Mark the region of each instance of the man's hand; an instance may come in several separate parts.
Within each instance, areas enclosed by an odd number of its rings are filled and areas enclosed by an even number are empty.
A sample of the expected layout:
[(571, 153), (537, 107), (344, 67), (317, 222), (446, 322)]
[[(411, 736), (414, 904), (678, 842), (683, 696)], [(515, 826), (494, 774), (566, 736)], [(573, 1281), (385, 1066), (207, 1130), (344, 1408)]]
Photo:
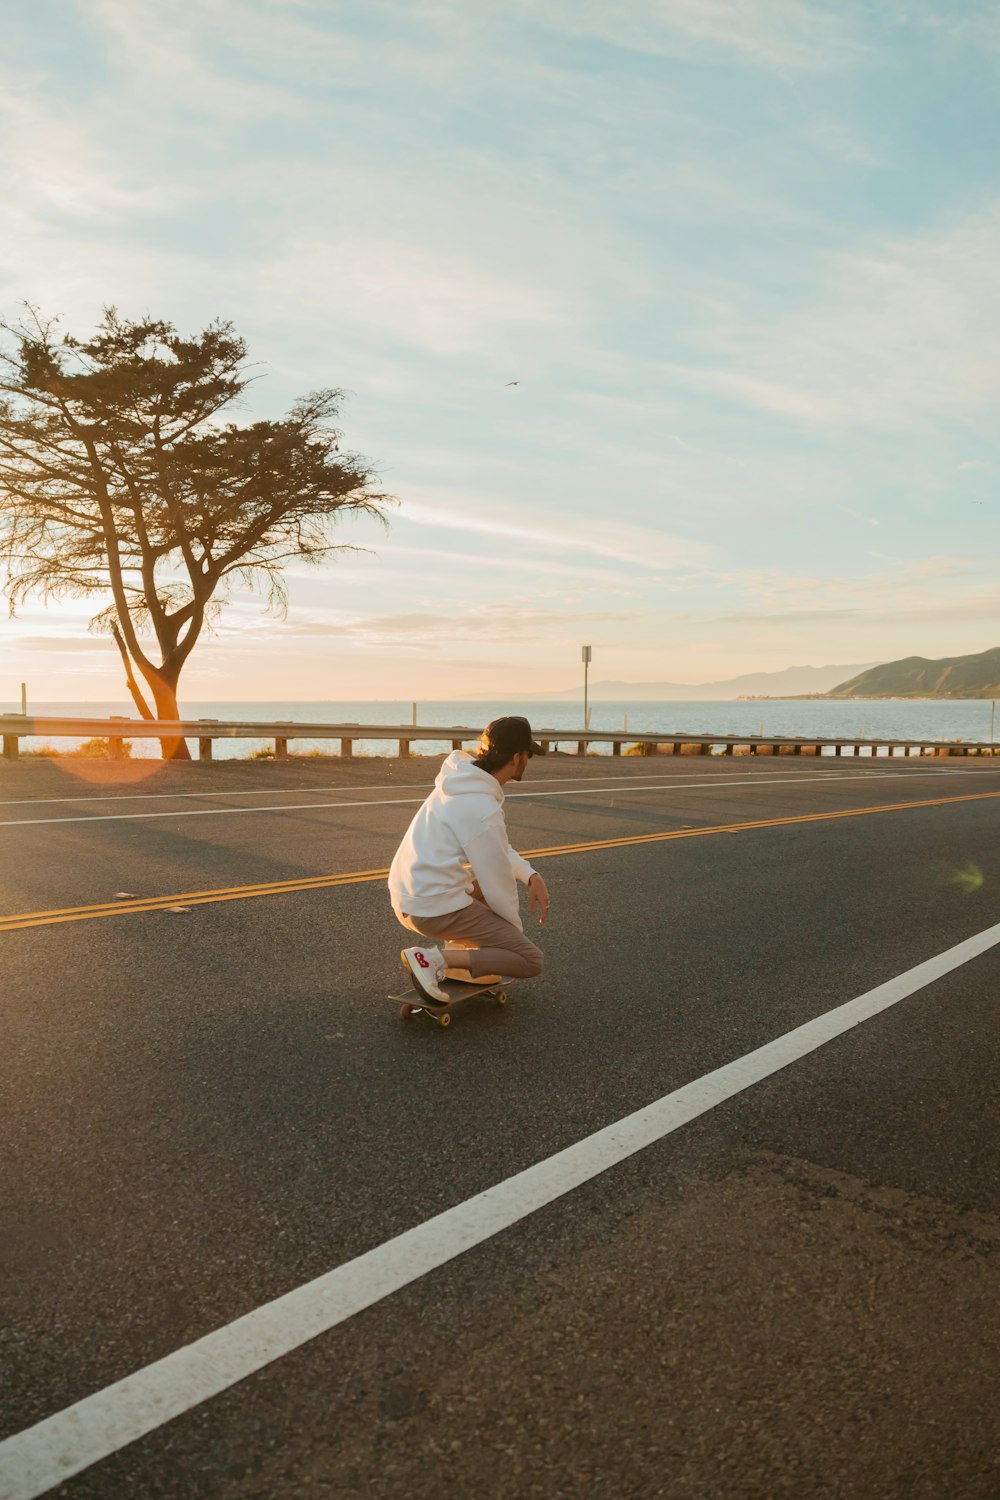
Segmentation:
[(539, 874), (533, 873), (530, 878), (528, 884), (530, 899), (530, 909), (533, 914), (539, 910), (539, 923), (543, 925), (549, 912), (550, 900), (545, 882)]

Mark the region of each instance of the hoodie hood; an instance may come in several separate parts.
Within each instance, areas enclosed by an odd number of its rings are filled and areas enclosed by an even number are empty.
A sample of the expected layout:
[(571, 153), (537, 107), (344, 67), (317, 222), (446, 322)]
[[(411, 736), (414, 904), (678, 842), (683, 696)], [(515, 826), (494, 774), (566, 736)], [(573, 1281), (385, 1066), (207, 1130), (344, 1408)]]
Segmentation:
[(450, 797), (472, 794), (491, 796), (498, 804), (504, 801), (503, 790), (494, 776), (475, 765), (472, 757), (465, 751), (455, 750), (444, 760), (435, 781), (435, 788), (445, 796)]

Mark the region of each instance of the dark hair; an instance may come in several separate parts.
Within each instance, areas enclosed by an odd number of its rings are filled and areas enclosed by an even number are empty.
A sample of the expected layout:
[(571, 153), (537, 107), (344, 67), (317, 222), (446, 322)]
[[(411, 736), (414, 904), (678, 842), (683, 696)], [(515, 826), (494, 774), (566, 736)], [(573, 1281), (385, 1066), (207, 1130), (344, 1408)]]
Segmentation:
[(513, 759), (513, 755), (507, 755), (494, 745), (484, 744), (481, 739), (479, 751), (473, 759), (473, 764), (487, 772), (493, 772), (499, 769)]

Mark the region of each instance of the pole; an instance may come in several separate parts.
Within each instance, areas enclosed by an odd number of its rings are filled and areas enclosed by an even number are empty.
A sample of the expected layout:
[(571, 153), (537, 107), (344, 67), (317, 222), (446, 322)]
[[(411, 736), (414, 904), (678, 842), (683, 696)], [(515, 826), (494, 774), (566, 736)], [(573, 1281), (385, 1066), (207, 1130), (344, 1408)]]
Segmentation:
[(991, 705), (991, 746), (993, 745), (994, 741), (995, 716), (996, 704), (996, 700), (992, 700)]
[(585, 731), (589, 729), (588, 688), (588, 679), (589, 667), (592, 656), (592, 650), (591, 646), (587, 645), (582, 647), (582, 659), (584, 666), (584, 722), (583, 726)]
[(417, 721), (417, 706), (415, 702), (411, 704), (412, 716), (412, 725), (416, 727)]
[(21, 712), (22, 716), (26, 716), (27, 710), (26, 684), (22, 682), (21, 685)]

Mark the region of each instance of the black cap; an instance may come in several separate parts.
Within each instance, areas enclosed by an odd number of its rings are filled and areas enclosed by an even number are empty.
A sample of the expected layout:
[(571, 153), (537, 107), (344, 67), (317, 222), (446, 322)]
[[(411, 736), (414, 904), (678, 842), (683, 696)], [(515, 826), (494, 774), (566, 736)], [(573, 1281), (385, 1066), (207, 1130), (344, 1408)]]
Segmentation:
[(499, 764), (505, 764), (518, 753), (527, 752), (529, 756), (545, 753), (543, 747), (533, 739), (529, 720), (520, 716), (504, 716), (491, 721), (483, 732), (478, 754), (499, 757)]

